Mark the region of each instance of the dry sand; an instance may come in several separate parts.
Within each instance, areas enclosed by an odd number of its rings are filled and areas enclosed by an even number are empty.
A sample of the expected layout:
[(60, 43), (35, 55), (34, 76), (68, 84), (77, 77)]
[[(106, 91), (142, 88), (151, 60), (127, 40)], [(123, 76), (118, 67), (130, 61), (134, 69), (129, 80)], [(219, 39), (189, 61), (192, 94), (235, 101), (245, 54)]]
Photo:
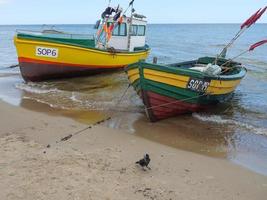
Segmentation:
[[(56, 141), (71, 133), (81, 130), (87, 126), (66, 118), (51, 116), (26, 110), (21, 108), (10, 106), (0, 101), (0, 200), (33, 199), (70, 200), (78, 199), (85, 200), (89, 199), (96, 200), (124, 200), (128, 199), (171, 200), (189, 200), (193, 199), (204, 200), (231, 200), (235, 199), (262, 200), (267, 199), (267, 177), (255, 173), (222, 159), (217, 159), (203, 156), (188, 152), (182, 151), (158, 144), (120, 131), (98, 126), (92, 128), (66, 142), (57, 144)], [(143, 156), (147, 151), (152, 157), (151, 171), (143, 171), (133, 163)], [(45, 147), (50, 144), (50, 149)]]

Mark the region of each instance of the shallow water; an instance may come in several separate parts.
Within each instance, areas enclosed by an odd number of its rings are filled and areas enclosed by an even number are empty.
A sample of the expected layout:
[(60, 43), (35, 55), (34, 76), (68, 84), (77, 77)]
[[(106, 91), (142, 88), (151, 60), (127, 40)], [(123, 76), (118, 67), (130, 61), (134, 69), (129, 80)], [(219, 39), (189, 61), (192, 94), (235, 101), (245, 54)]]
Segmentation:
[[(0, 99), (17, 106), (23, 107), (27, 109), (54, 115), (61, 115), (73, 118), (84, 123), (90, 124), (105, 118), (112, 116), (112, 120), (105, 122), (106, 126), (126, 130), (131, 134), (180, 149), (194, 152), (214, 157), (225, 158), (263, 174), (267, 175), (267, 65), (266, 46), (260, 48), (251, 54), (247, 54), (239, 59), (248, 69), (248, 74), (236, 91), (231, 101), (216, 107), (208, 112), (181, 116), (153, 124), (148, 122), (144, 114), (142, 102), (131, 87), (127, 92), (121, 103), (117, 104), (127, 87), (128, 82), (124, 72), (114, 73), (89, 77), (38, 83), (24, 83), (17, 69), (4, 69), (9, 66), (17, 63), (16, 52), (12, 41), (16, 29), (40, 29), (42, 26), (0, 26)], [(168, 63), (194, 59), (206, 55), (216, 55), (238, 30), (238, 25), (219, 25), (211, 24), (209, 25), (149, 25), (148, 42), (152, 48), (152, 52), (149, 61), (156, 55), (160, 63)], [(267, 24), (261, 24), (248, 31), (235, 45), (229, 52), (229, 57), (233, 57), (248, 48), (250, 44), (266, 38), (267, 32)], [(71, 32), (86, 33), (94, 33), (91, 25), (60, 25), (57, 29)]]

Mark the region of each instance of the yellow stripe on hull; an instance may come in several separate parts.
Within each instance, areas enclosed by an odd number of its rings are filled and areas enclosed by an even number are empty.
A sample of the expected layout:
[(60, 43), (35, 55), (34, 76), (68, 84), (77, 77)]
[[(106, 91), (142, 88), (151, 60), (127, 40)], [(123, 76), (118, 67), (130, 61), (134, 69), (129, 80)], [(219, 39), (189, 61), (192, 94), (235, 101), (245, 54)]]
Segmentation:
[(212, 80), (209, 87), (208, 86), (207, 93), (215, 94), (216, 95), (225, 94), (233, 92), (240, 83), (241, 82), (241, 78), (240, 80)]
[[(15, 36), (14, 41), (17, 49), (18, 57), (49, 62), (69, 64), (75, 65), (90, 66), (108, 66), (112, 67), (123, 66), (143, 60), (147, 58), (149, 54), (149, 51), (138, 52), (134, 53), (112, 53), (95, 49), (84, 48), (75, 46), (48, 42), (20, 39)], [(53, 48), (58, 49), (58, 57), (43, 57), (37, 56), (36, 51), (36, 47)]]
[(186, 88), (186, 86), (189, 80), (189, 77), (180, 75), (177, 75), (169, 73), (159, 71), (148, 69), (144, 69), (144, 76), (146, 79), (158, 82), (163, 83), (177, 87), (184, 88)]
[[(178, 75), (170, 73), (164, 72), (148, 69), (144, 69), (144, 78), (153, 81), (166, 84), (169, 85), (185, 89), (187, 88), (188, 80), (189, 82), (190, 77), (181, 75)], [(227, 94), (233, 92), (235, 89), (240, 83), (241, 79), (237, 80), (211, 80), (210, 86), (208, 87), (207, 92), (213, 95), (218, 95)], [(132, 76), (132, 79), (135, 80), (136, 76)], [(131, 73), (134, 74), (134, 72)]]
[(128, 72), (128, 77), (131, 84), (133, 83), (140, 78), (139, 69), (137, 68), (138, 69), (133, 69), (128, 71), (127, 74)]

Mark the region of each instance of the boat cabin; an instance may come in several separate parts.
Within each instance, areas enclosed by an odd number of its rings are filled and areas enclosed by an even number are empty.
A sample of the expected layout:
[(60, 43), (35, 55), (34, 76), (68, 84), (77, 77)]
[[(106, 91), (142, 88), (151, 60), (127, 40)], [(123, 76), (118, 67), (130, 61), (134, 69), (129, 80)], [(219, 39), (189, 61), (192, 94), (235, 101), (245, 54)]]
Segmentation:
[[(147, 25), (147, 21), (143, 20), (143, 18), (147, 18), (146, 17), (142, 15), (134, 14), (131, 21), (131, 17), (128, 17), (124, 16), (121, 24), (116, 25), (112, 32), (112, 35), (109, 41), (106, 41), (105, 48), (113, 48), (117, 50), (124, 51), (131, 51), (129, 52), (140, 50), (146, 48), (146, 37)], [(107, 23), (108, 27), (112, 24), (112, 18), (109, 19)], [(98, 47), (102, 47), (99, 44)]]

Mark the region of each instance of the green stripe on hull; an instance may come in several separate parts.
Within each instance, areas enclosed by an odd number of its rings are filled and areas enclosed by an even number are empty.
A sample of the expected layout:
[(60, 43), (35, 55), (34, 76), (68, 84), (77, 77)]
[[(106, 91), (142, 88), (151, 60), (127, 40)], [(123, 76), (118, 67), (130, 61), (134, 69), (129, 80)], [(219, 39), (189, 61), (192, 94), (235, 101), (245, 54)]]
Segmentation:
[(132, 85), (137, 92), (138, 94), (140, 90), (151, 91), (158, 94), (168, 97), (183, 101), (187, 103), (194, 104), (198, 104), (205, 105), (219, 103), (217, 102), (223, 101), (229, 97), (232, 93), (224, 95), (207, 95), (203, 96), (203, 94), (188, 90), (188, 89), (179, 88), (161, 83), (156, 82), (149, 80), (144, 80), (142, 85), (140, 85), (140, 79), (137, 79)]
[(60, 44), (73, 45), (81, 47), (89, 47), (94, 48), (95, 46), (95, 40), (93, 39), (82, 39), (64, 38), (60, 38), (41, 36), (36, 36), (25, 34), (21, 34), (21, 33), (16, 36), (20, 39), (28, 39), (38, 41), (49, 42), (56, 43)]
[(199, 96), (202, 95), (196, 92), (190, 91), (189, 90), (175, 87), (164, 84), (146, 80), (145, 82), (146, 82), (142, 89), (147, 91), (151, 91), (158, 94), (172, 98), (179, 100), (181, 100), (188, 103), (195, 104), (206, 104), (206, 102), (205, 101), (201, 102)]

